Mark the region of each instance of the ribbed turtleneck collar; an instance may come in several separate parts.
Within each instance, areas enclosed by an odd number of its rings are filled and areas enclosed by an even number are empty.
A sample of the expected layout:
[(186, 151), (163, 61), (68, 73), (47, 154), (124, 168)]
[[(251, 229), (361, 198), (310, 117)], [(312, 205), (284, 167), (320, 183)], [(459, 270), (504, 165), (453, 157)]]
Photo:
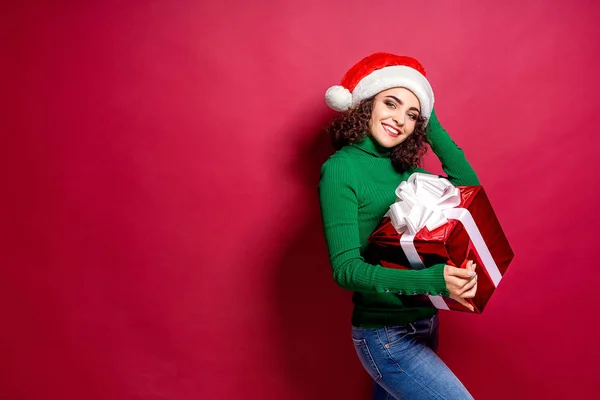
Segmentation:
[(360, 142), (354, 144), (354, 147), (361, 149), (361, 150), (380, 158), (390, 158), (390, 149), (386, 148), (382, 146), (378, 143), (376, 141), (372, 136), (368, 135), (365, 139)]

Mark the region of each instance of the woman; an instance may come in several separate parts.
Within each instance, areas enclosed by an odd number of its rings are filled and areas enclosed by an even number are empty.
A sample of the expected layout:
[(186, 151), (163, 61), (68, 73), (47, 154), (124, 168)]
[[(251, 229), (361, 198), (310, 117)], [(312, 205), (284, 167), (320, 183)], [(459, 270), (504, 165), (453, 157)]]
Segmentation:
[(419, 166), (426, 149), (427, 140), (440, 161), (448, 178), (454, 185), (479, 185), (477, 177), (464, 155), (440, 125), (433, 110), (434, 95), (421, 64), (416, 59), (377, 52), (358, 62), (343, 77), (341, 85), (330, 88), (325, 95), (329, 106), (344, 113), (328, 128), (336, 151), (322, 166), (319, 190), (323, 226), (335, 281), (343, 288), (353, 290), (352, 338), (361, 363), (376, 383), (374, 393), (374, 399), (469, 399), (473, 397), (436, 354), (438, 329), (437, 310), (432, 307), (410, 307), (403, 305), (400, 295), (429, 294), (449, 296), (470, 307), (465, 299), (474, 297), (477, 287), (475, 265), (470, 261), (466, 270), (442, 264), (419, 270), (404, 270), (385, 268), (375, 262), (368, 262), (368, 238), (395, 199), (395, 189), (414, 172), (424, 172)]

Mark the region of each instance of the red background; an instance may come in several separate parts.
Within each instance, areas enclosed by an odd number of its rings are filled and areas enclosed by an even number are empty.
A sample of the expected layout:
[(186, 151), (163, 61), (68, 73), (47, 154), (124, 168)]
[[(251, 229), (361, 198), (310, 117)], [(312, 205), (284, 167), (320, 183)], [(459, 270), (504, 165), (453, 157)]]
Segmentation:
[[(158, 1), (108, 2), (5, 2), (1, 5), (3, 52), (1, 272), (0, 393), (6, 399), (367, 399), (370, 384), (355, 355), (350, 337), (351, 296), (333, 283), (321, 230), (316, 188), (321, 164), (332, 151), (321, 129), (335, 114), (325, 107), (323, 94), (360, 57), (381, 50), (418, 57), (435, 89), (439, 119), (465, 151), (485, 186), (515, 252), (515, 261), (483, 315), (441, 314), (441, 355), (477, 399), (581, 398), (598, 392), (598, 263), (594, 259), (598, 247), (597, 176), (593, 166), (598, 150), (600, 7), (596, 1), (414, 2), (382, 1), (290, 2), (220, 0), (210, 2)], [(440, 170), (433, 157), (428, 158), (431, 169)]]

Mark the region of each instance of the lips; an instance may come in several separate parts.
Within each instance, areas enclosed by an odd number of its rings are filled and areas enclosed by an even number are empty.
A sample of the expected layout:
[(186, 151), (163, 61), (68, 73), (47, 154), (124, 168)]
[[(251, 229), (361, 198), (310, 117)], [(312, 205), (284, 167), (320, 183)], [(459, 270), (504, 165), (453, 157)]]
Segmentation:
[(384, 129), (390, 136), (395, 137), (399, 136), (400, 135), (400, 131), (388, 125), (382, 123), (382, 125)]

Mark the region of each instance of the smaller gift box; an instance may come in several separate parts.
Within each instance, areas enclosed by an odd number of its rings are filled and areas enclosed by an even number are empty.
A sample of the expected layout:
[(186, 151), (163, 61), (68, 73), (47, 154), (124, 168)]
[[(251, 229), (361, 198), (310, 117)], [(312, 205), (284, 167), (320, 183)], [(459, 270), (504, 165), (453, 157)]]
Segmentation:
[[(514, 256), (510, 246), (482, 186), (454, 186), (446, 179), (434, 175), (415, 173), (397, 188), (396, 193), (398, 200), (390, 206), (390, 210), (370, 236), (370, 255), (385, 267), (407, 269), (420, 269), (440, 263), (466, 268), (467, 261), (472, 260), (477, 264), (478, 286), (475, 297), (467, 300), (474, 308), (474, 313), (481, 313), (501, 280)], [(472, 311), (449, 297), (429, 295), (399, 295), (403, 303), (408, 306), (432, 305), (440, 309), (470, 312)]]

